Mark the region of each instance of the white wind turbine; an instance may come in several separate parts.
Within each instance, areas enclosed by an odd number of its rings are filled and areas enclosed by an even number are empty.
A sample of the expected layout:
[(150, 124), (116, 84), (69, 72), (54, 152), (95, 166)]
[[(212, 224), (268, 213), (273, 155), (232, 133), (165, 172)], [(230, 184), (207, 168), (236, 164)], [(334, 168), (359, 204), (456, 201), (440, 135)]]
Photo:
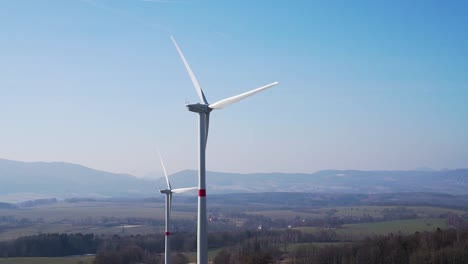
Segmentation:
[(169, 229), (170, 225), (170, 215), (172, 203), (172, 193), (181, 193), (197, 189), (197, 187), (181, 188), (176, 189), (172, 189), (168, 176), (167, 172), (164, 165), (161, 155), (159, 153), (159, 156), (164, 173), (166, 180), (167, 185), (167, 189), (161, 190), (159, 191), (162, 193), (166, 195), (165, 216), (165, 223), (166, 221), (165, 230), (165, 264), (170, 264), (170, 233)]
[(206, 171), (205, 164), (205, 153), (208, 133), (210, 112), (214, 109), (221, 109), (241, 100), (254, 94), (278, 84), (278, 82), (275, 82), (238, 95), (221, 100), (212, 104), (208, 103), (204, 94), (196, 78), (184, 56), (175, 39), (171, 35), (171, 38), (182, 60), (201, 101), (200, 103), (190, 104), (186, 105), (188, 110), (199, 114), (199, 169), (198, 212), (197, 235), (197, 264), (208, 264), (207, 254), (208, 256), (207, 239), (207, 220), (206, 197), (206, 182), (205, 175)]

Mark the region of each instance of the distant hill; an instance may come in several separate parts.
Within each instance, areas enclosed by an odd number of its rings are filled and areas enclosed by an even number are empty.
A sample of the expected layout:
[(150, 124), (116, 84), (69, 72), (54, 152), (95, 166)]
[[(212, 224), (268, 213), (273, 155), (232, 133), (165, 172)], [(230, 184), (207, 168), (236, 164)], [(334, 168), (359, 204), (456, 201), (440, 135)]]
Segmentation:
[(151, 181), (139, 179), (130, 175), (111, 173), (92, 169), (79, 165), (60, 162), (23, 162), (0, 159), (0, 195), (20, 193), (25, 193), (31, 196), (35, 194), (46, 194), (58, 197), (74, 197), (87, 196), (92, 197), (121, 196), (128, 196), (133, 195), (146, 196), (154, 194), (157, 190), (155, 181)]
[(17, 208), (17, 206), (12, 204), (0, 202), (0, 209), (13, 209)]
[[(263, 192), (302, 192), (356, 194), (410, 192), (417, 192), (459, 194), (468, 194), (468, 169), (457, 170), (429, 171), (369, 171), (347, 170), (325, 170), (310, 174), (304, 173), (258, 173), (246, 174), (211, 172), (207, 172), (208, 194)], [(158, 190), (165, 187), (165, 182), (163, 178), (156, 180), (143, 180), (127, 174), (118, 174), (101, 171), (74, 164), (59, 162), (23, 162), (0, 159), (0, 202), (2, 196), (24, 193), (34, 197), (26, 197), (22, 200), (83, 197), (99, 198), (104, 197), (147, 197), (159, 195)], [(197, 171), (191, 170), (184, 170), (170, 176), (174, 188), (197, 186)]]
[[(369, 171), (347, 170), (324, 170), (309, 174), (303, 173), (258, 173), (246, 174), (207, 172), (207, 184), (209, 193), (255, 192), (310, 192), (333, 193), (383, 193), (406, 192), (431, 192), (455, 194), (468, 194), (468, 169), (458, 169), (456, 170), (430, 171)], [(175, 187), (196, 186), (197, 182), (197, 171), (185, 170), (171, 175), (171, 182)]]

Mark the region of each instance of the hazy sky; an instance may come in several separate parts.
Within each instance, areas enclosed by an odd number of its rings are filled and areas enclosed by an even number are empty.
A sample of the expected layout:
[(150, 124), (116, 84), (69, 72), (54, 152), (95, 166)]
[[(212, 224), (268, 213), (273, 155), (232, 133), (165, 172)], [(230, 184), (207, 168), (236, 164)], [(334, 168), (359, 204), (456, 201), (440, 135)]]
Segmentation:
[(462, 1), (214, 1), (168, 0), (0, 0), (0, 158), (27, 161), (62, 161), (76, 163), (98, 169), (142, 175), (161, 171), (154, 149), (159, 146), (170, 172), (197, 168), (197, 115), (186, 110), (185, 101), (198, 102), (197, 95), (169, 36), (174, 34), (200, 82), (210, 103), (279, 80), (280, 85), (223, 110), (212, 113), (207, 155), (207, 170), (237, 172), (312, 172), (323, 169), (410, 169), (425, 166), (437, 169), (468, 167), (468, 1)]

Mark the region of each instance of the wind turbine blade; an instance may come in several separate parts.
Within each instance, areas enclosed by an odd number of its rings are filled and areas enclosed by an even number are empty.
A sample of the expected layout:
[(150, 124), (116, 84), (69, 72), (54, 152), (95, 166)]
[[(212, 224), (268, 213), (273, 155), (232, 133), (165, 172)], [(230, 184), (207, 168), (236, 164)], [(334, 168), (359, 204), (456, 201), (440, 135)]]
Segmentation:
[(158, 152), (161, 163), (164, 173), (165, 176), (168, 189), (170, 190), (172, 189), (170, 183), (166, 169), (164, 165), (162, 157), (160, 153)]
[(205, 104), (209, 104), (208, 103), (204, 94), (196, 78), (180, 48), (175, 40), (173, 36), (171, 36), (171, 39), (175, 46), (184, 64), (186, 69), (195, 88), (201, 101)]
[(182, 188), (174, 189), (171, 191), (174, 193), (180, 193), (187, 192), (189, 191), (198, 189), (198, 187), (190, 187), (186, 188)]
[(274, 83), (269, 84), (252, 90), (235, 96), (224, 99), (209, 105), (210, 108), (215, 109), (221, 109), (241, 100), (252, 95), (269, 88), (278, 84), (278, 82), (274, 82)]

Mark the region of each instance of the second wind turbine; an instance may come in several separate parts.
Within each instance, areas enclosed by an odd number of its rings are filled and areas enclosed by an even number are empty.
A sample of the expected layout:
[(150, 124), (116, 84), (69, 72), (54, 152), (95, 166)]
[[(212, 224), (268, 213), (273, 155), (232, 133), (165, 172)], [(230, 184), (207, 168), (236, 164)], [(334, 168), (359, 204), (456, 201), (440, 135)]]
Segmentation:
[(213, 109), (221, 109), (241, 100), (254, 94), (278, 84), (278, 82), (275, 82), (238, 95), (221, 100), (212, 104), (208, 103), (204, 94), (196, 78), (184, 56), (175, 39), (171, 35), (171, 38), (182, 60), (199, 97), (201, 101), (200, 103), (186, 105), (188, 110), (199, 114), (199, 161), (198, 202), (197, 243), (197, 264), (208, 264), (207, 231), (207, 219), (206, 196), (206, 180), (205, 153), (208, 134), (210, 113)]
[(166, 195), (165, 216), (165, 223), (166, 221), (165, 230), (165, 264), (170, 264), (170, 235), (171, 235), (169, 230), (170, 226), (170, 216), (172, 205), (172, 194), (175, 193), (181, 193), (197, 189), (197, 187), (181, 188), (176, 189), (172, 189), (166, 169), (163, 162), (161, 154), (159, 154), (159, 156), (164, 173), (166, 180), (167, 185), (167, 189), (161, 190), (159, 191), (162, 193)]

